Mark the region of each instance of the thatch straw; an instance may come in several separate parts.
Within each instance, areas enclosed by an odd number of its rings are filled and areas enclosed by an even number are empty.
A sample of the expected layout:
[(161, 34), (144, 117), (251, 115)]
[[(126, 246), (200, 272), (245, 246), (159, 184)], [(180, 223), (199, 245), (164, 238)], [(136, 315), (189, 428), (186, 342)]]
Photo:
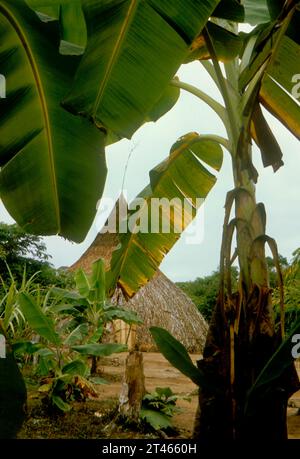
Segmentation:
[[(189, 297), (159, 270), (158, 270), (154, 277), (143, 287), (142, 287), (132, 299), (126, 301), (121, 291), (118, 288), (112, 300), (127, 309), (135, 311), (145, 323), (137, 328), (134, 333), (134, 337), (135, 345), (141, 350), (154, 350), (155, 346), (149, 332), (148, 328), (152, 326), (156, 326), (164, 328), (169, 331), (172, 335), (185, 345), (190, 352), (202, 352), (207, 334), (207, 324)], [(92, 244), (76, 263), (69, 268), (73, 271), (79, 268), (83, 268), (86, 272), (90, 272), (92, 263), (100, 258), (104, 259), (106, 267), (109, 268), (111, 257), (113, 251), (119, 243), (118, 235), (110, 233), (100, 233), (97, 236)], [(119, 334), (119, 340), (123, 341), (128, 329), (125, 325), (125, 332)]]

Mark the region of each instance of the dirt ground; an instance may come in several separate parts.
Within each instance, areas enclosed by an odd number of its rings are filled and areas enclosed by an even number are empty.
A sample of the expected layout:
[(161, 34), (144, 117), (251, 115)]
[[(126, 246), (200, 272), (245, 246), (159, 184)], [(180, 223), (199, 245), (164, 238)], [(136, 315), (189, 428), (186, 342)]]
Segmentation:
[[(88, 400), (84, 403), (80, 402), (75, 403), (72, 411), (66, 414), (53, 417), (46, 416), (40, 401), (39, 395), (35, 392), (29, 392), (28, 415), (18, 438), (155, 438), (156, 434), (136, 432), (117, 428), (111, 421), (113, 409), (116, 409), (124, 370), (124, 365), (127, 354), (118, 354), (101, 360), (98, 370), (105, 379), (110, 380), (110, 384), (96, 386), (98, 395), (97, 399)], [(170, 387), (174, 393), (190, 397), (191, 401), (179, 400), (177, 404), (183, 411), (173, 417), (173, 424), (177, 432), (177, 438), (188, 438), (192, 435), (194, 419), (197, 406), (197, 387), (187, 378), (169, 364), (160, 353), (144, 353), (144, 363), (145, 383), (147, 391), (151, 392), (157, 387)], [(288, 411), (288, 426), (289, 438), (300, 439), (300, 391), (290, 399)], [(194, 362), (200, 357), (194, 354), (191, 358)]]

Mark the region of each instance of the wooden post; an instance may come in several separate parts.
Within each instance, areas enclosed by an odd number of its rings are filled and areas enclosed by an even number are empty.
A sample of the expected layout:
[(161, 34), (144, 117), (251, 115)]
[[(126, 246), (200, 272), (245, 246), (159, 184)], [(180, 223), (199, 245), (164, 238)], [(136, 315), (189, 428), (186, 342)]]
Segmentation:
[(130, 352), (126, 360), (125, 374), (119, 400), (119, 412), (121, 417), (125, 417), (130, 422), (138, 422), (141, 408), (142, 400), (146, 392), (145, 387), (145, 383), (143, 363), (143, 356), (142, 352), (136, 351), (130, 351)]

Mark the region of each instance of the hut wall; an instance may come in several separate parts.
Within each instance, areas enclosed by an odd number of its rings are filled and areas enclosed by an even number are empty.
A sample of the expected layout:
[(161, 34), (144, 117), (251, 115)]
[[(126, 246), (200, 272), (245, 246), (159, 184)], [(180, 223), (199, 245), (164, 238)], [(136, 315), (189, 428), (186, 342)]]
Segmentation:
[(110, 337), (114, 339), (114, 342), (122, 344), (127, 344), (129, 350), (134, 350), (136, 347), (136, 325), (131, 326), (123, 321), (119, 319), (113, 322), (113, 333)]

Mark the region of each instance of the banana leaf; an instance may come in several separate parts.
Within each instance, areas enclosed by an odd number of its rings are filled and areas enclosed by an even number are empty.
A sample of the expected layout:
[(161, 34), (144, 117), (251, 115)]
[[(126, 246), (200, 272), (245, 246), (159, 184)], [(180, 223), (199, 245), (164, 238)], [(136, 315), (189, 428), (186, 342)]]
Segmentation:
[[(181, 233), (192, 221), (195, 217), (198, 209), (216, 182), (216, 178), (206, 166), (218, 171), (222, 164), (223, 155), (221, 146), (212, 137), (200, 136), (195, 133), (190, 133), (180, 138), (173, 146), (167, 159), (150, 171), (150, 184), (139, 194), (127, 216), (127, 231), (119, 235), (120, 245), (113, 253), (111, 264), (111, 269), (107, 274), (107, 289), (109, 296), (112, 296), (118, 284), (127, 298), (131, 297), (154, 275), (165, 255), (173, 246), (179, 238)], [(161, 218), (158, 214), (160, 203), (162, 205)], [(145, 229), (142, 222), (145, 222)]]
[(64, 100), (64, 106), (73, 113), (79, 114), (92, 120), (99, 127), (104, 127), (118, 136), (130, 138), (143, 123), (152, 108), (160, 98), (183, 61), (194, 38), (199, 34), (220, 0), (184, 0), (163, 1), (159, 0), (105, 0), (100, 2), (96, 0), (83, 0), (83, 8), (88, 30), (88, 42), (71, 90)]
[(5, 75), (7, 84), (7, 97), (0, 100), (0, 135), (1, 139), (0, 152), (0, 194), (5, 207), (16, 222), (28, 232), (46, 235), (58, 234), (77, 242), (82, 241), (88, 232), (96, 213), (96, 204), (102, 194), (107, 172), (104, 153), (105, 134), (97, 129), (90, 123), (82, 118), (72, 116), (60, 106), (61, 99), (71, 85), (72, 78), (78, 66), (79, 58), (74, 56), (61, 56), (58, 51), (59, 31), (58, 22), (42, 23), (24, 1), (12, 0), (2, 0), (0, 4), (0, 62), (1, 72)]

